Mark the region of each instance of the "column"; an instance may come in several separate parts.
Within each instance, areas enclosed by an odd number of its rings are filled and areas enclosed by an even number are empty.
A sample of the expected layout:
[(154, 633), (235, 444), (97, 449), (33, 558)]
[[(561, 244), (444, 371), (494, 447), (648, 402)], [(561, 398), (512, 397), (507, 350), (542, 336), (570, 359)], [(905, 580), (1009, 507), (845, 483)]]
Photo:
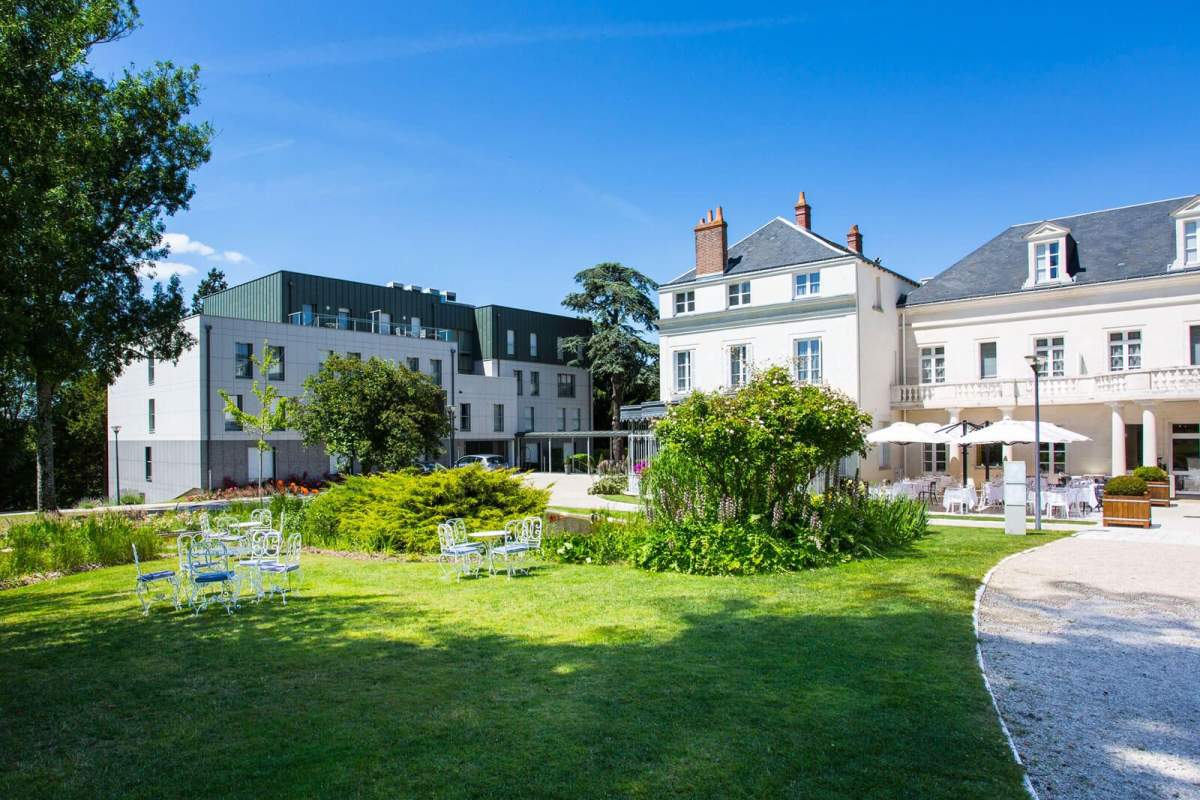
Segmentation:
[(1122, 404), (1117, 402), (1110, 402), (1105, 404), (1111, 409), (1111, 475), (1116, 476), (1125, 474), (1125, 427), (1122, 412)]
[[(962, 472), (962, 467), (961, 460), (962, 456), (961, 449), (957, 446), (947, 445), (947, 466), (946, 473), (951, 476), (961, 478)], [(958, 407), (952, 407), (946, 409), (949, 416), (948, 425), (953, 425), (959, 422), (962, 409)]]
[(1142, 408), (1142, 421), (1143, 447), (1141, 455), (1141, 465), (1156, 466), (1158, 462), (1157, 445), (1156, 410), (1154, 402), (1144, 402), (1140, 404)]

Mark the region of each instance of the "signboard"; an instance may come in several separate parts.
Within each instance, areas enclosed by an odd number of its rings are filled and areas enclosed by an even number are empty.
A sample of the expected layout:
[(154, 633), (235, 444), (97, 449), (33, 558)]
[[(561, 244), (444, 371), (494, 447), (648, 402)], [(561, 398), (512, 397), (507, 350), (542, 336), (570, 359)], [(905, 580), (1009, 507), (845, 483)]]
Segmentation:
[(1021, 535), (1026, 534), (1026, 505), (1027, 497), (1026, 474), (1026, 465), (1024, 461), (1017, 461), (1009, 460), (1004, 463), (1004, 500), (1005, 530), (1006, 534)]

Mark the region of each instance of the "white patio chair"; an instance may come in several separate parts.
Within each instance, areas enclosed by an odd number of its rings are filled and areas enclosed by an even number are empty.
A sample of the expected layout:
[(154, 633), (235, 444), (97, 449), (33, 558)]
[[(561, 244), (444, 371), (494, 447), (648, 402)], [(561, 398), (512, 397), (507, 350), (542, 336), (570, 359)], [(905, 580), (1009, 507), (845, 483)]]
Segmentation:
[(268, 594), (278, 594), (286, 607), (288, 594), (298, 592), (301, 585), (301, 534), (293, 533), (288, 537), (279, 561), (260, 564), (258, 568), (264, 579), (264, 592)]
[(192, 542), (188, 548), (188, 565), (189, 583), (188, 602), (196, 614), (214, 602), (222, 604), (230, 616), (238, 603), (239, 580), (230, 559), (228, 548), (223, 543), (210, 539), (200, 539)]
[(244, 575), (249, 577), (249, 585), (253, 589), (256, 601), (260, 601), (264, 595), (264, 584), (262, 572), (262, 567), (267, 564), (273, 564), (279, 562), (282, 545), (282, 537), (280, 533), (270, 530), (256, 531), (248, 537), (250, 543), (249, 551), (238, 560), (238, 567)]
[(459, 542), (455, 522), (451, 520), (437, 525), (439, 545), (438, 561), (446, 578), (454, 573), (458, 579), (466, 575), (477, 575), (482, 565), (484, 548), (482, 544), (477, 542)]
[(1066, 493), (1061, 491), (1046, 491), (1043, 495), (1044, 514), (1051, 517), (1055, 516), (1055, 509), (1061, 509), (1063, 518), (1070, 516), (1070, 505)]
[[(162, 570), (145, 573), (141, 570), (139, 556), (136, 545), (131, 543), (136, 575), (136, 592), (142, 607), (143, 616), (148, 615), (151, 603), (155, 600), (162, 599), (170, 599), (176, 610), (180, 610), (178, 576), (174, 570)], [(169, 596), (161, 590), (162, 583), (170, 586), (171, 591)]]
[(249, 521), (257, 523), (264, 529), (271, 529), (272, 515), (270, 509), (264, 508), (251, 510)]

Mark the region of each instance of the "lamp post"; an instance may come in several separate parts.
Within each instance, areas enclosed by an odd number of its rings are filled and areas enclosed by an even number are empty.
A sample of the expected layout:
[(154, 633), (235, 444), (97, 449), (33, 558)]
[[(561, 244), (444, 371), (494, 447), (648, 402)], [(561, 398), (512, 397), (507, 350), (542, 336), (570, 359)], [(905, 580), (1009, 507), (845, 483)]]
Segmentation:
[(1033, 372), (1034, 392), (1035, 434), (1035, 520), (1035, 531), (1042, 531), (1041, 521), (1042, 513), (1040, 477), (1040, 407), (1039, 384), (1041, 360), (1037, 354), (1024, 356)]
[(119, 433), (121, 429), (121, 425), (113, 425), (111, 428), (114, 434), (114, 461), (115, 471), (116, 493), (115, 501), (119, 505), (121, 496), (120, 487), (119, 460)]

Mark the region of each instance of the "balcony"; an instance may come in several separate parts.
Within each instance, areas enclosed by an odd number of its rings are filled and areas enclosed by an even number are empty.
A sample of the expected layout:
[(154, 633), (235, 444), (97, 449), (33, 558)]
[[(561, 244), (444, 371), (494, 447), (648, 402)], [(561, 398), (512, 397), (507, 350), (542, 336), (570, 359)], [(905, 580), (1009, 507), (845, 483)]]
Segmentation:
[(289, 324), (336, 330), (340, 330), (444, 341), (454, 341), (452, 330), (425, 326), (419, 327), (375, 320), (314, 313), (294, 312), (288, 315)]
[[(1048, 406), (1098, 402), (1149, 400), (1200, 399), (1200, 366), (1182, 366), (1074, 377), (1043, 378), (1039, 380), (1040, 401)], [(892, 385), (891, 390), (891, 405), (899, 409), (995, 407), (1033, 405), (1033, 379), (1001, 380), (912, 385)]]

